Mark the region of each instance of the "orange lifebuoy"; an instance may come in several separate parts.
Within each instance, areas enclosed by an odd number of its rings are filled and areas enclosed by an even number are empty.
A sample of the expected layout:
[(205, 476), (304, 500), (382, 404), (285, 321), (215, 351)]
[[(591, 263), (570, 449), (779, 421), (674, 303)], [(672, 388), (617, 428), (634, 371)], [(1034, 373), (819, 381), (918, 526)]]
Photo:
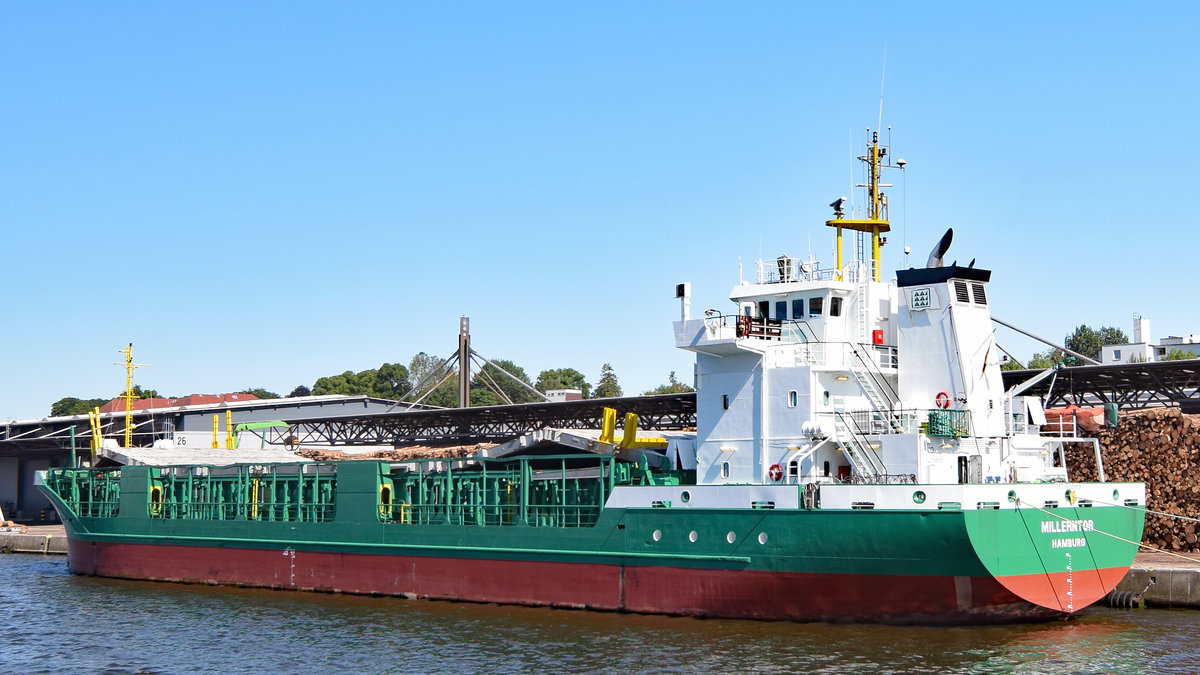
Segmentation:
[(939, 392), (935, 398), (935, 405), (939, 408), (944, 409), (948, 409), (950, 404), (950, 398), (946, 392)]
[(782, 467), (778, 464), (774, 464), (769, 467), (768, 475), (771, 480), (776, 482), (780, 481), (783, 475), (783, 471)]
[(750, 317), (746, 316), (741, 316), (737, 318), (736, 329), (736, 335), (738, 338), (747, 336), (750, 332)]

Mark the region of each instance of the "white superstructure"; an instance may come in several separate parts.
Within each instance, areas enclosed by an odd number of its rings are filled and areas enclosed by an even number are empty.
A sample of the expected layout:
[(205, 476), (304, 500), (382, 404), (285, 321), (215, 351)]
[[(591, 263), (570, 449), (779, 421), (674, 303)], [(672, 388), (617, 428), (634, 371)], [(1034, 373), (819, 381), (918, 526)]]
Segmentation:
[(826, 268), (813, 259), (780, 258), (758, 263), (755, 280), (735, 286), (729, 296), (735, 308), (727, 314), (709, 310), (703, 318), (689, 317), (690, 284), (676, 287), (684, 309), (675, 327), (676, 346), (696, 353), (697, 427), (697, 482), (702, 485), (731, 484), (884, 483), (967, 484), (1066, 480), (1061, 442), (1074, 437), (1074, 429), (1056, 429), (1053, 436), (1042, 436), (1037, 425), (1045, 423), (1039, 399), (1020, 396), (1021, 386), (1005, 392), (986, 294), (991, 272), (977, 267), (940, 264), (953, 234), (948, 232), (923, 268), (900, 270), (892, 281), (880, 281), (879, 234), (887, 231), (886, 200), (879, 191), (878, 175), (886, 151), (875, 140), (863, 160), (871, 164), (870, 204), (882, 206), (860, 221), (842, 218), (842, 199), (834, 203), (839, 257), (843, 227), (872, 235), (872, 257)]

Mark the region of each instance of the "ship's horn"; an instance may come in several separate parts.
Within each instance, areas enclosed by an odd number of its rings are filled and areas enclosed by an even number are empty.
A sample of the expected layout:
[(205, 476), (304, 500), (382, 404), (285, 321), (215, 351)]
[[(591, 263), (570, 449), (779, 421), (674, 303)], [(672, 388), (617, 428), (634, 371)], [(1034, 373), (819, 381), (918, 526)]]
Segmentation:
[(943, 266), (943, 257), (950, 247), (953, 235), (953, 229), (949, 227), (947, 231), (932, 251), (927, 262), (927, 268), (937, 268)]

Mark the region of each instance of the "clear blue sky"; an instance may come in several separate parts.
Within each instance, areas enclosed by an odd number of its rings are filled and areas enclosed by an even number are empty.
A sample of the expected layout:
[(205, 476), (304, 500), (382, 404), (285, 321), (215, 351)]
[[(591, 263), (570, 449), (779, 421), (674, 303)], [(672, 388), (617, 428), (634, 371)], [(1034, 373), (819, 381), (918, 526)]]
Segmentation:
[[(488, 358), (511, 358), (529, 372), (572, 366), (596, 382), (602, 363), (611, 362), (627, 394), (663, 383), (672, 369), (690, 382), (691, 358), (672, 347), (673, 283), (692, 281), (695, 310), (727, 306), (739, 259), (812, 253), (830, 262), (829, 201), (849, 193), (851, 158), (877, 121), (886, 42), (885, 124), (908, 167), (891, 192), (894, 232), (884, 254), (889, 269), (902, 266), (904, 242), (918, 265), (948, 225), (957, 233), (949, 258), (994, 270), (991, 298), (995, 315), (1058, 340), (1080, 323), (1131, 330), (1134, 311), (1150, 318), (1153, 337), (1199, 332), (1194, 171), (1200, 84), (1194, 48), (1200, 8), (1196, 3), (867, 4), (654, 2), (8, 3), (0, 23), (0, 222), (3, 228), (0, 419), (42, 417), (57, 398), (114, 396), (124, 385), (117, 349), (134, 342), (138, 384), (173, 396), (263, 387), (283, 393), (322, 376), (454, 349), (459, 315), (470, 316), (475, 347)], [(1023, 358), (1040, 346), (1000, 329), (1000, 343)]]

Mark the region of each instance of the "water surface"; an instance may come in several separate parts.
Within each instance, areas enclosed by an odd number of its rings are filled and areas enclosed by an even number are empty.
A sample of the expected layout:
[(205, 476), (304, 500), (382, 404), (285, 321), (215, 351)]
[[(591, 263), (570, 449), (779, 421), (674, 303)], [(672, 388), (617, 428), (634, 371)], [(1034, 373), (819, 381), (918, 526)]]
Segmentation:
[(1093, 607), (1075, 621), (1013, 626), (944, 628), (779, 623), (712, 620), (199, 586), (100, 579), (69, 574), (63, 556), (0, 555), (0, 617), (8, 638), (0, 643), (0, 671), (29, 673), (90, 672), (125, 673), (242, 672), (586, 672), (1036, 673), (1200, 673), (1200, 610), (1120, 611)]

